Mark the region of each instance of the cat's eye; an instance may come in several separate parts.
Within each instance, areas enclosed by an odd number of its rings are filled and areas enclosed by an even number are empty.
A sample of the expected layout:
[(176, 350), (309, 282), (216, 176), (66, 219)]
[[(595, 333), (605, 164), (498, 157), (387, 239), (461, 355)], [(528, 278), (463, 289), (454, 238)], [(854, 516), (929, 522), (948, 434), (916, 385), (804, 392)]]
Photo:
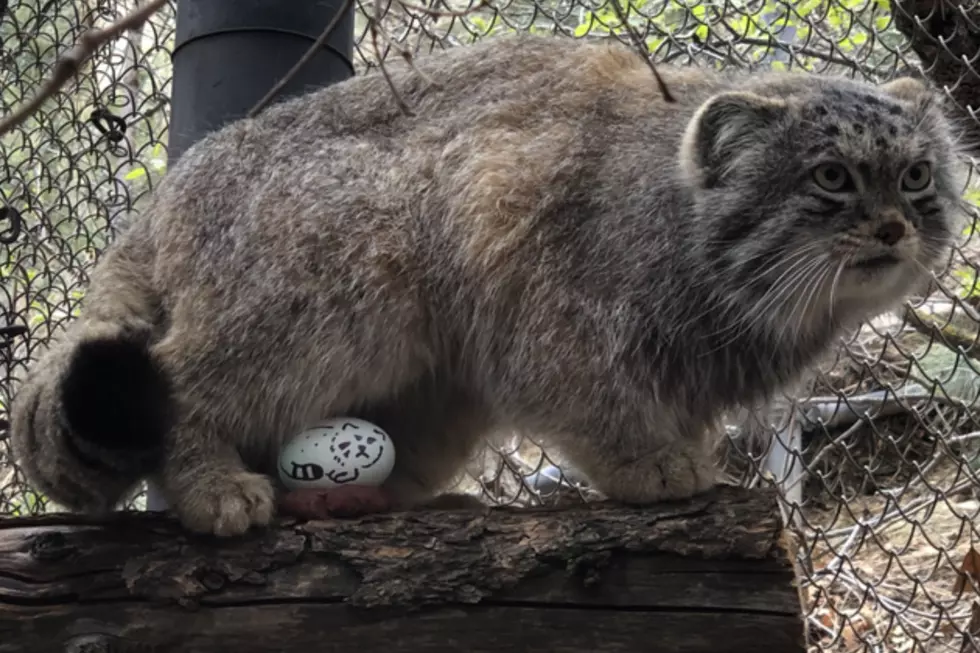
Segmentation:
[(854, 189), (854, 184), (850, 174), (846, 167), (839, 163), (825, 163), (817, 166), (813, 171), (813, 177), (818, 186), (824, 190), (830, 192), (846, 192)]
[(902, 181), (902, 191), (916, 192), (923, 190), (929, 186), (932, 180), (931, 167), (928, 162), (919, 162), (908, 169), (903, 176)]

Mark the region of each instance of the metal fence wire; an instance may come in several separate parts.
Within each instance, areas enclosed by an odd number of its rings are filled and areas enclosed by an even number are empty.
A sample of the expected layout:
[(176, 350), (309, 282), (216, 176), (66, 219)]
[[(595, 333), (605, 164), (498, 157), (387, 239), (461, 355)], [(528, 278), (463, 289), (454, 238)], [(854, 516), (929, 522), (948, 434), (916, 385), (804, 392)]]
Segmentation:
[[(882, 317), (849, 336), (797, 387), (769, 403), (732, 416), (718, 458), (735, 484), (777, 486), (786, 523), (798, 539), (801, 586), (812, 651), (980, 651), (980, 534), (975, 523), (980, 506), (980, 429), (975, 408), (980, 390), (980, 284), (978, 280), (978, 236), (968, 229), (927, 297), (917, 298), (896, 315)], [(0, 514), (19, 515), (51, 509), (30, 489), (8, 455), (6, 409), (35, 353), (75, 314), (93, 264), (165, 172), (174, 9), (173, 2), (140, 28), (100, 50), (72, 81), (21, 126), (0, 139), (0, 448)], [(980, 98), (980, 5), (916, 0), (706, 0), (619, 0), (623, 15), (657, 60), (695, 66), (784, 67), (881, 81), (902, 74), (924, 75), (945, 88), (968, 135), (980, 134), (971, 93)], [(553, 34), (558, 38), (629, 38), (610, 0), (452, 0), (358, 0), (355, 62), (359, 73), (382, 62), (518, 31)], [(26, 0), (6, 4), (0, 24), (0, 89), (4, 115), (30, 97), (50, 74), (58, 55), (72, 46), (86, 26), (107, 24), (130, 11), (138, 0)], [(525, 438), (505, 447), (489, 446), (473, 462), (460, 485), (497, 503), (537, 504), (589, 500), (589, 488), (575, 472)]]

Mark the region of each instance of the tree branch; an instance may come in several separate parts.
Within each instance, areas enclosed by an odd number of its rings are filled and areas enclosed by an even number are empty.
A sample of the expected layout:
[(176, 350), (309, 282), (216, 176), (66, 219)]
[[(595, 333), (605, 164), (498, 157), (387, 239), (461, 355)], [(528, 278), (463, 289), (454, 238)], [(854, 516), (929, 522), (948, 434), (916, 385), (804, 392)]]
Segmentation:
[(84, 62), (88, 59), (102, 46), (129, 31), (139, 29), (151, 16), (162, 8), (170, 0), (154, 0), (118, 20), (105, 29), (90, 29), (83, 33), (74, 47), (56, 62), (52, 76), (31, 99), (6, 117), (0, 123), (0, 137), (21, 124), (34, 113), (76, 75)]
[(313, 44), (279, 82), (266, 93), (247, 114), (248, 118), (253, 118), (267, 106), (315, 55), (324, 45), (333, 32), (353, 5), (353, 0), (345, 0), (342, 6)]
[(619, 0), (610, 0), (616, 14), (621, 23), (640, 54), (643, 56), (654, 77), (664, 101), (668, 103), (672, 103), (676, 101), (666, 84), (660, 75), (656, 66), (649, 56), (649, 51), (641, 38), (632, 27), (629, 23), (625, 13), (619, 5)]

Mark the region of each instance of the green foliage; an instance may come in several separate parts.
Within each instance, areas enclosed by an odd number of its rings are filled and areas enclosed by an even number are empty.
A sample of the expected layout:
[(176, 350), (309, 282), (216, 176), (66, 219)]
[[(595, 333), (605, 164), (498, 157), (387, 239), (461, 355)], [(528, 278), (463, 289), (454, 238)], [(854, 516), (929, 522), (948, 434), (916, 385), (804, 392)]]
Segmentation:
[(31, 515), (44, 512), (49, 502), (44, 496), (25, 487), (23, 490), (7, 498), (3, 510), (6, 516), (14, 517)]
[(153, 148), (152, 155), (148, 162), (149, 170), (146, 165), (138, 164), (129, 172), (124, 175), (124, 179), (128, 181), (132, 181), (145, 178), (154, 173), (161, 176), (165, 173), (167, 164), (166, 155), (162, 143), (157, 143)]

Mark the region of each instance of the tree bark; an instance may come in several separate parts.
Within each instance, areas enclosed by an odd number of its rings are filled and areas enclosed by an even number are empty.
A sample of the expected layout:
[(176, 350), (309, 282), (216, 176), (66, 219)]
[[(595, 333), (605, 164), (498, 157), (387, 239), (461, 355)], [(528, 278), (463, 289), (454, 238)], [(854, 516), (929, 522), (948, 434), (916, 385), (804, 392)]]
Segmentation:
[(980, 122), (971, 116), (970, 110), (980, 110), (980, 71), (977, 67), (976, 57), (980, 50), (980, 5), (955, 3), (936, 0), (892, 0), (891, 6), (896, 28), (910, 40), (910, 45), (921, 61), (924, 73), (941, 88), (945, 86), (961, 113), (963, 126), (968, 132), (967, 142), (973, 143), (974, 154), (980, 139)]
[(341, 651), (411, 653), (535, 651), (563, 653), (594, 651), (748, 652), (764, 648), (767, 653), (804, 652), (804, 626), (794, 572), (792, 543), (782, 530), (774, 492), (721, 487), (692, 500), (644, 508), (597, 504), (569, 509), (494, 509), (484, 513), (457, 511), (393, 513), (356, 519), (308, 522), (283, 521), (275, 527), (228, 541), (182, 531), (172, 518), (158, 513), (123, 513), (105, 522), (68, 514), (0, 520), (0, 653), (168, 653)]

